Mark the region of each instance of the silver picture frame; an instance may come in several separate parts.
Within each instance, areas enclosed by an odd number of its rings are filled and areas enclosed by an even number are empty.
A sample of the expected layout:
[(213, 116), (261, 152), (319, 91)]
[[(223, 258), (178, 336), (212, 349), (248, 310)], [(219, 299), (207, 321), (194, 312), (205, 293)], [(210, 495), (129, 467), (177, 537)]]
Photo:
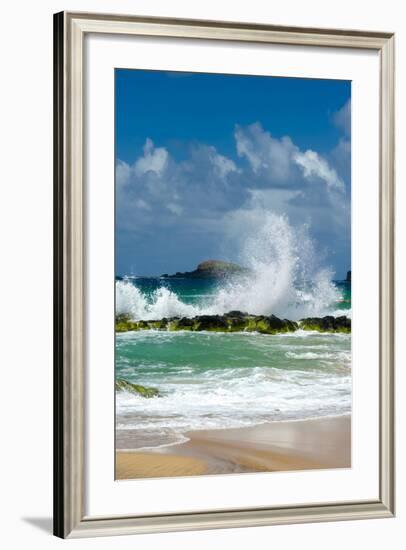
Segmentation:
[[(288, 27), (228, 22), (63, 12), (54, 15), (54, 535), (64, 538), (239, 527), (339, 520), (393, 517), (395, 508), (394, 419), (394, 33)], [(83, 118), (83, 83), (84, 77), (83, 44), (87, 33), (151, 36), (293, 45), (305, 47), (328, 47), (373, 50), (380, 55), (380, 237), (380, 334), (379, 351), (380, 357), (379, 496), (376, 500), (243, 509), (119, 517), (89, 517), (85, 515), (84, 426), (84, 348), (86, 339), (84, 317), (84, 257)]]

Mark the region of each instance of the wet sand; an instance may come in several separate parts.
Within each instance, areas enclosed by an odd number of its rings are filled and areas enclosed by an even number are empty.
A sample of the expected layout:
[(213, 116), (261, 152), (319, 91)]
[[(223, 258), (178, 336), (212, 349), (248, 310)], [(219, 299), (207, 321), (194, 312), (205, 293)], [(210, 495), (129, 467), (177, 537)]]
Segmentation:
[(300, 421), (275, 422), (243, 428), (193, 431), (186, 434), (190, 441), (181, 444), (158, 448), (147, 452), (140, 451), (116, 450), (116, 479), (127, 479), (220, 474), (232, 473), (286, 471), (316, 469), (351, 468), (351, 416), (347, 415), (338, 417), (330, 417)]
[(207, 467), (205, 461), (188, 457), (166, 454), (143, 453), (137, 452), (116, 452), (116, 479), (123, 479), (182, 476), (199, 475), (207, 473)]

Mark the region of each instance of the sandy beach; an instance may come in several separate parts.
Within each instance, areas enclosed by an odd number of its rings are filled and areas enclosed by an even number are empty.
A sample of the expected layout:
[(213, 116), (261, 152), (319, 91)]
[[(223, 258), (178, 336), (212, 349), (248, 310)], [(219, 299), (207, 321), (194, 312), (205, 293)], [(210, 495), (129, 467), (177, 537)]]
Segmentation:
[(297, 470), (343, 468), (351, 468), (351, 416), (328, 417), (299, 421), (273, 422), (249, 427), (233, 429), (200, 430), (187, 433), (188, 441), (181, 444), (163, 447), (146, 452), (116, 449), (116, 479), (120, 480), (127, 479), (203, 475), (250, 472), (290, 471)]

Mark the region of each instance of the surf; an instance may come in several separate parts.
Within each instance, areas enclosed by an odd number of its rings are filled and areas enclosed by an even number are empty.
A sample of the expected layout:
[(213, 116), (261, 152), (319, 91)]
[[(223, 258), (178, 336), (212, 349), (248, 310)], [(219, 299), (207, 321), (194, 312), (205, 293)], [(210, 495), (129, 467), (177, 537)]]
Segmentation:
[(306, 317), (334, 314), (337, 309), (337, 305), (342, 299), (342, 294), (333, 281), (333, 271), (327, 267), (320, 265), (318, 252), (310, 236), (308, 225), (296, 228), (291, 225), (287, 217), (265, 212), (261, 212), (255, 232), (246, 235), (241, 244), (238, 256), (241, 265), (248, 268), (249, 275), (228, 278), (218, 284), (212, 293), (200, 298), (193, 304), (187, 303), (162, 280), (159, 287), (148, 294), (138, 287), (137, 279), (124, 279), (116, 282), (116, 314), (127, 314), (134, 320), (149, 320), (175, 316), (186, 317), (205, 315), (224, 314), (234, 309), (256, 315), (273, 315), (294, 320)]

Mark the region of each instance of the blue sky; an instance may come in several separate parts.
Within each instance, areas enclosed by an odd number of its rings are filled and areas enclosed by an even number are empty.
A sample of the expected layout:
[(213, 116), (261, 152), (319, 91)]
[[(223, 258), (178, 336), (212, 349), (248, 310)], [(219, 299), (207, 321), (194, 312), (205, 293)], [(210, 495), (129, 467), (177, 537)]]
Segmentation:
[(344, 81), (132, 70), (116, 69), (116, 274), (156, 275), (193, 269), (201, 260), (214, 258), (238, 261), (238, 248), (244, 236), (242, 224), (248, 219), (259, 219), (267, 211), (286, 215), (293, 227), (306, 224), (323, 261), (341, 278), (350, 267), (350, 203), (351, 187), (350, 164), (350, 81)]

